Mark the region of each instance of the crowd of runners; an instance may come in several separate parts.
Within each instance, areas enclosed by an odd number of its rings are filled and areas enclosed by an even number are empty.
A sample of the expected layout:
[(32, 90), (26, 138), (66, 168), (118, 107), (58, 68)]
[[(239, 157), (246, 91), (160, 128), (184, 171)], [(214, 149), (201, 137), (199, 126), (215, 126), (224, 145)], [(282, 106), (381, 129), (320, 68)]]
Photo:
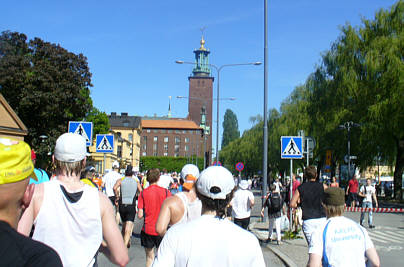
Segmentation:
[[(0, 248), (7, 246), (7, 253), (0, 249), (1, 263), (10, 266), (97, 266), (97, 255), (103, 252), (111, 262), (123, 267), (129, 263), (128, 250), (130, 246), (135, 217), (144, 220), (140, 238), (146, 257), (146, 266), (266, 266), (258, 239), (248, 230), (254, 199), (249, 181), (236, 179), (225, 167), (211, 166), (200, 172), (196, 165), (186, 164), (179, 174), (153, 168), (144, 173), (136, 173), (131, 166), (127, 166), (123, 174), (119, 173), (120, 165), (116, 162), (111, 170), (102, 177), (97, 176), (93, 167), (87, 165), (86, 140), (78, 134), (66, 133), (58, 137), (52, 158), (55, 169), (50, 178), (41, 170), (34, 168), (35, 154), (26, 143), (0, 137)], [(329, 188), (318, 181), (315, 167), (309, 165), (303, 172), (307, 182), (300, 184), (293, 176), (292, 183), (293, 197), (288, 205), (293, 208), (302, 207), (303, 229), (309, 248), (310, 257), (309, 266), (335, 266), (364, 266), (365, 260), (372, 266), (379, 266), (379, 259), (373, 244), (364, 228), (342, 216), (346, 193), (338, 187)], [(284, 213), (284, 202), (292, 196), (282, 194), (282, 184), (277, 180), (271, 186), (261, 213), (268, 207), (270, 241), (275, 224), (278, 245), (282, 244), (278, 220)], [(346, 246), (354, 248), (347, 253)]]

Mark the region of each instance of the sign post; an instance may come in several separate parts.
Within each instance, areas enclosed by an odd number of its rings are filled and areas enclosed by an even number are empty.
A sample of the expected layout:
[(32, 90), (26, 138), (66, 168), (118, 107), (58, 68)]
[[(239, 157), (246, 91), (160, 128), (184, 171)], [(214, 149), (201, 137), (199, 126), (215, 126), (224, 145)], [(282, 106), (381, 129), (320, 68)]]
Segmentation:
[(97, 134), (96, 139), (96, 152), (99, 153), (104, 153), (103, 172), (104, 173), (105, 173), (106, 165), (106, 153), (113, 153), (114, 149), (114, 135), (110, 134)]
[(238, 172), (239, 170), (238, 183), (240, 183), (241, 179), (241, 172), (244, 168), (244, 164), (241, 162), (237, 162), (239, 163), (236, 163), (235, 167)]
[[(281, 139), (281, 159), (290, 159), (290, 202), (293, 194), (292, 189), (293, 191), (293, 159), (302, 159), (303, 157), (302, 136), (282, 136)], [(292, 210), (290, 207), (290, 215), (289, 230), (293, 229), (292, 228)]]
[(92, 142), (93, 122), (77, 121), (69, 121), (68, 128), (68, 132), (78, 134), (82, 136), (82, 137), (86, 139), (86, 144), (87, 146), (91, 146)]

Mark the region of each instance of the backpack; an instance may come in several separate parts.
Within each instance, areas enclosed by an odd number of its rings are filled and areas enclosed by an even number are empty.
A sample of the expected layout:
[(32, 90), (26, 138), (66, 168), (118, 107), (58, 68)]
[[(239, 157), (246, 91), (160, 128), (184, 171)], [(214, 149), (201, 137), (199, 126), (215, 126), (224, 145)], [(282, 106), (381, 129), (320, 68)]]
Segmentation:
[(270, 208), (271, 212), (279, 212), (281, 209), (281, 199), (279, 194), (271, 194), (270, 203)]

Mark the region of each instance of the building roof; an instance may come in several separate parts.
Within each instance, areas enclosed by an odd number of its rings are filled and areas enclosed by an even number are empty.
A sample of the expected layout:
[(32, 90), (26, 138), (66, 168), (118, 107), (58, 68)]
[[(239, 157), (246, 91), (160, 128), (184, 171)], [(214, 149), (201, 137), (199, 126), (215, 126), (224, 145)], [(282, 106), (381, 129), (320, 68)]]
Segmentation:
[(1, 113), (0, 120), (0, 135), (13, 135), (24, 136), (28, 134), (28, 130), (27, 128), (21, 120), (8, 103), (2, 94), (0, 92), (0, 115)]
[(121, 115), (117, 115), (116, 112), (112, 112), (111, 115), (108, 115), (109, 120), (111, 127), (128, 128), (133, 128), (135, 129), (140, 128), (141, 118), (137, 116), (128, 116), (128, 113), (121, 113)]
[(169, 129), (201, 129), (201, 127), (199, 126), (193, 121), (185, 119), (165, 119), (161, 120), (153, 119), (142, 119), (141, 126), (142, 124), (142, 128), (148, 128)]

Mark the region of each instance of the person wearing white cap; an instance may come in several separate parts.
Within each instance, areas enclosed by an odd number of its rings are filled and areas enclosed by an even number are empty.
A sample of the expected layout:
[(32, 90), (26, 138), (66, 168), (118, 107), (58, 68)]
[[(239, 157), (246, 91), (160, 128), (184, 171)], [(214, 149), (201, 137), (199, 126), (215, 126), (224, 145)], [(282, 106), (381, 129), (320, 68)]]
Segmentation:
[[(80, 174), (86, 165), (86, 141), (82, 136), (71, 133), (66, 133), (57, 138), (53, 159), (56, 169), (57, 178), (49, 182), (37, 185), (31, 203), (24, 213), (18, 225), (18, 231), (28, 236), (34, 223), (35, 230), (32, 238), (50, 246), (58, 252), (64, 266), (91, 266), (95, 265), (98, 251), (104, 252), (112, 262), (124, 267), (129, 261), (128, 252), (114, 218), (112, 206), (107, 197), (95, 188), (87, 185), (80, 181)], [(107, 246), (99, 248), (104, 238)]]
[(248, 190), (249, 184), (247, 180), (241, 180), (239, 184), (239, 189), (235, 193), (233, 198), (230, 203), (232, 207), (232, 215), (234, 218), (234, 223), (247, 230), (250, 220), (251, 213), (251, 209), (254, 205), (254, 196), (252, 192)]
[(197, 198), (195, 188), (195, 183), (199, 176), (199, 170), (197, 166), (192, 164), (186, 164), (182, 169), (181, 174), (181, 178), (185, 181), (183, 185), (184, 192), (180, 192), (168, 198), (163, 202), (156, 225), (156, 231), (161, 237), (165, 234), (169, 225), (172, 226), (175, 224), (185, 223), (201, 216), (201, 212), (202, 206), (201, 201)]
[(188, 223), (174, 226), (167, 231), (161, 243), (156, 257), (153, 263), (153, 267), (168, 266), (184, 267), (201, 266), (242, 267), (249, 266), (260, 267), (265, 265), (261, 249), (257, 238), (252, 234), (237, 226), (225, 218), (225, 208), (232, 198), (235, 190), (235, 185), (232, 174), (226, 169), (220, 166), (211, 166), (204, 170), (200, 175), (196, 183), (196, 189), (197, 195), (202, 203), (202, 216)]

